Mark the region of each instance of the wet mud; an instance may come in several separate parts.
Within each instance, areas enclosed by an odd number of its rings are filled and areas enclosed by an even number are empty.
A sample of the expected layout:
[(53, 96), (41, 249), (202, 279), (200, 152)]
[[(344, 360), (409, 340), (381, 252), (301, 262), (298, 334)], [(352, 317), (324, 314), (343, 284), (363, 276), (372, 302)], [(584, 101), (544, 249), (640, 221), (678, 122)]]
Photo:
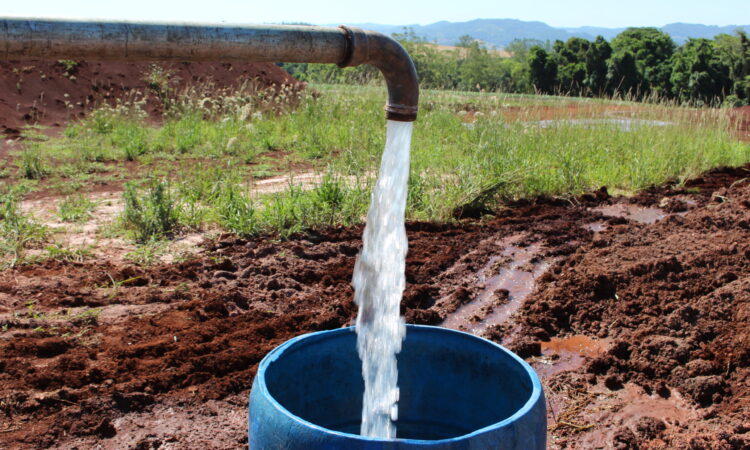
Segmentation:
[[(409, 323), (440, 325), (465, 330), (502, 343), (527, 359), (541, 374), (549, 406), (549, 440), (551, 448), (747, 448), (750, 441), (750, 334), (750, 167), (712, 171), (682, 187), (655, 187), (629, 199), (609, 197), (605, 189), (574, 199), (543, 199), (506, 205), (491, 216), (450, 224), (408, 223), (407, 288), (401, 310)], [(269, 237), (245, 240), (223, 235), (206, 243), (204, 250), (184, 261), (143, 268), (122, 261), (42, 262), (0, 272), (0, 448), (240, 448), (246, 445), (247, 397), (258, 363), (268, 351), (290, 338), (306, 332), (348, 326), (357, 314), (350, 282), (362, 227), (327, 229), (282, 240)], [(638, 214), (608, 214), (609, 207), (621, 212), (649, 208), (660, 210), (657, 220), (638, 220)]]

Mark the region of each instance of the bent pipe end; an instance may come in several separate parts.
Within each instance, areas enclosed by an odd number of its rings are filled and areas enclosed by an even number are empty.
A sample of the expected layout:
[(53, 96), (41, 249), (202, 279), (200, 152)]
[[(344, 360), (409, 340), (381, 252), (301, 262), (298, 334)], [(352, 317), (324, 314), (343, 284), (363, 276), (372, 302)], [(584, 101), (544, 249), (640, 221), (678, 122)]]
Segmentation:
[(344, 59), (339, 63), (339, 67), (348, 67), (369, 64), (378, 68), (385, 78), (388, 92), (388, 100), (385, 106), (386, 118), (390, 120), (409, 122), (416, 120), (418, 110), (419, 88), (418, 78), (414, 64), (410, 56), (402, 46), (392, 38), (377, 32), (342, 25), (340, 28), (348, 41)]
[(397, 41), (380, 33), (344, 26), (337, 28), (311, 26), (194, 24), (168, 24), (137, 22), (102, 22), (0, 17), (0, 59), (22, 58), (62, 59), (93, 58), (113, 60), (234, 61), (338, 63), (340, 67), (370, 64), (378, 68), (384, 76), (388, 91), (388, 100), (385, 107), (387, 119), (401, 121), (412, 121), (416, 120), (419, 91), (417, 74), (411, 57)]

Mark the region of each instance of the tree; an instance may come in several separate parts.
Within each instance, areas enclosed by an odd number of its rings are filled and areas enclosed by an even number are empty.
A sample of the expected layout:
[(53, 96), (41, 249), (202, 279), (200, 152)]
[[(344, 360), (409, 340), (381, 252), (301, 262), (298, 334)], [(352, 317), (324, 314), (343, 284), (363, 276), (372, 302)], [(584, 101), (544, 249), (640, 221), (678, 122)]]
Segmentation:
[(456, 89), (458, 81), (458, 52), (447, 52), (439, 50), (435, 45), (428, 42), (423, 38), (416, 35), (412, 28), (404, 28), (404, 33), (394, 33), (393, 37), (405, 48), (412, 58), (420, 81), (420, 85), (427, 88), (442, 89)]
[(601, 36), (597, 36), (596, 40), (589, 46), (585, 56), (586, 71), (587, 75), (584, 81), (585, 86), (589, 95), (598, 96), (606, 95), (611, 93), (607, 85), (607, 76), (608, 68), (607, 63), (612, 54), (612, 49), (608, 41)]
[(675, 97), (684, 102), (697, 102), (710, 105), (715, 100), (721, 100), (730, 93), (733, 87), (730, 76), (730, 66), (721, 58), (714, 42), (707, 39), (689, 39), (675, 54), (673, 59), (674, 63), (670, 80)]
[(557, 74), (557, 64), (544, 49), (538, 46), (534, 46), (529, 51), (528, 59), (529, 73), (529, 81), (536, 91), (549, 94), (554, 93)]
[(631, 95), (636, 98), (640, 97), (639, 87), (642, 85), (642, 79), (636, 66), (636, 61), (634, 55), (628, 51), (613, 54), (608, 62), (607, 67), (607, 85), (611, 93), (623, 96)]
[(553, 48), (554, 50), (553, 58), (557, 64), (557, 75), (556, 80), (558, 88), (561, 93), (568, 93), (574, 95), (582, 95), (584, 88), (584, 81), (587, 75), (586, 66), (586, 54), (590, 48), (591, 42), (585, 39), (575, 37), (570, 39), (566, 42), (556, 41)]
[(498, 79), (496, 76), (498, 58), (491, 55), (486, 48), (477, 41), (472, 39), (470, 44), (466, 47), (464, 59), (460, 62), (459, 71), (459, 86), (464, 89), (469, 90), (480, 90), (493, 91), (497, 89), (498, 85)]
[(463, 35), (461, 36), (460, 36), (458, 41), (456, 44), (457, 47), (466, 48), (468, 48), (472, 46), (476, 41), (474, 38), (469, 35)]
[[(618, 35), (612, 40), (613, 58), (617, 57), (620, 63), (630, 58), (625, 57), (625, 53), (630, 53), (633, 57), (638, 75), (638, 84), (633, 91), (642, 96), (646, 96), (652, 93), (658, 96), (670, 97), (672, 91), (670, 83), (671, 71), (671, 59), (676, 46), (669, 35), (655, 28), (646, 27), (644, 28), (629, 28)], [(622, 78), (612, 73), (609, 77), (613, 79)]]
[(738, 33), (742, 50), (742, 70), (737, 75), (735, 81), (735, 91), (737, 96), (745, 101), (745, 103), (750, 103), (750, 40), (744, 31), (738, 31)]
[(545, 48), (545, 43), (536, 39), (515, 39), (506, 45), (504, 49), (511, 54), (510, 58), (516, 61), (525, 63), (528, 57), (529, 51), (533, 46), (538, 46), (550, 51), (551, 49)]
[(518, 61), (513, 58), (501, 58), (496, 66), (497, 90), (502, 92), (519, 93), (533, 93), (534, 91), (529, 83), (528, 68), (526, 61)]

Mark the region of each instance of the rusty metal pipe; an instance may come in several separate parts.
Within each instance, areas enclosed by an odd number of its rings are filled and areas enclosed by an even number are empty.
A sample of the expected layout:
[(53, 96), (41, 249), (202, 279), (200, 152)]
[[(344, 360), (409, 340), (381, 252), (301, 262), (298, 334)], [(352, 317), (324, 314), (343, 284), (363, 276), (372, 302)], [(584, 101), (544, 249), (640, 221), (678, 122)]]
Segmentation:
[(370, 64), (378, 68), (384, 76), (388, 90), (388, 100), (385, 107), (387, 119), (407, 121), (416, 121), (419, 93), (417, 76), (412, 60), (400, 44), (391, 38), (379, 33), (343, 26), (337, 28), (312, 26), (265, 25), (225, 25), (171, 24), (132, 22), (104, 22), (25, 18), (0, 18), (0, 55), (5, 59), (89, 59), (112, 60), (234, 61), (332, 63), (344, 67)]

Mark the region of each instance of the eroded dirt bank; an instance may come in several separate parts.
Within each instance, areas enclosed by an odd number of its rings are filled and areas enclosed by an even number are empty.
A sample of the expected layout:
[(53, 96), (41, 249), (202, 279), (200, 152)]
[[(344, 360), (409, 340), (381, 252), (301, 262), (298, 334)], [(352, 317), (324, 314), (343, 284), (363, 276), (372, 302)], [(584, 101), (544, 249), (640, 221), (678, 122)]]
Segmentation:
[(22, 61), (0, 61), (0, 132), (10, 137), (18, 136), (26, 125), (39, 125), (52, 127), (50, 134), (72, 120), (81, 118), (93, 109), (104, 104), (115, 105), (119, 102), (131, 103), (147, 98), (144, 110), (155, 118), (160, 117), (164, 107), (160, 97), (178, 93), (187, 86), (210, 85), (213, 92), (240, 87), (244, 83), (251, 83), (260, 88), (289, 85), (299, 88), (301, 84), (273, 63), (220, 63), (203, 62), (181, 63), (122, 62), (100, 61), (50, 61), (26, 60)]
[[(749, 367), (750, 167), (712, 172), (680, 189), (658, 188), (629, 200), (609, 197), (604, 190), (572, 200), (547, 199), (507, 206), (493, 218), (448, 225), (409, 223), (408, 285), (402, 305), (407, 321), (456, 327), (502, 342), (528, 359), (542, 375), (549, 402), (549, 443), (554, 448), (747, 448), (750, 443)], [(119, 448), (238, 448), (246, 442), (247, 396), (258, 361), (273, 347), (300, 333), (349, 325), (356, 312), (350, 285), (351, 273), (360, 244), (361, 227), (328, 230), (287, 240), (221, 238), (197, 256), (183, 262), (146, 268), (101, 260), (78, 263), (48, 261), (0, 273), (0, 447)]]

